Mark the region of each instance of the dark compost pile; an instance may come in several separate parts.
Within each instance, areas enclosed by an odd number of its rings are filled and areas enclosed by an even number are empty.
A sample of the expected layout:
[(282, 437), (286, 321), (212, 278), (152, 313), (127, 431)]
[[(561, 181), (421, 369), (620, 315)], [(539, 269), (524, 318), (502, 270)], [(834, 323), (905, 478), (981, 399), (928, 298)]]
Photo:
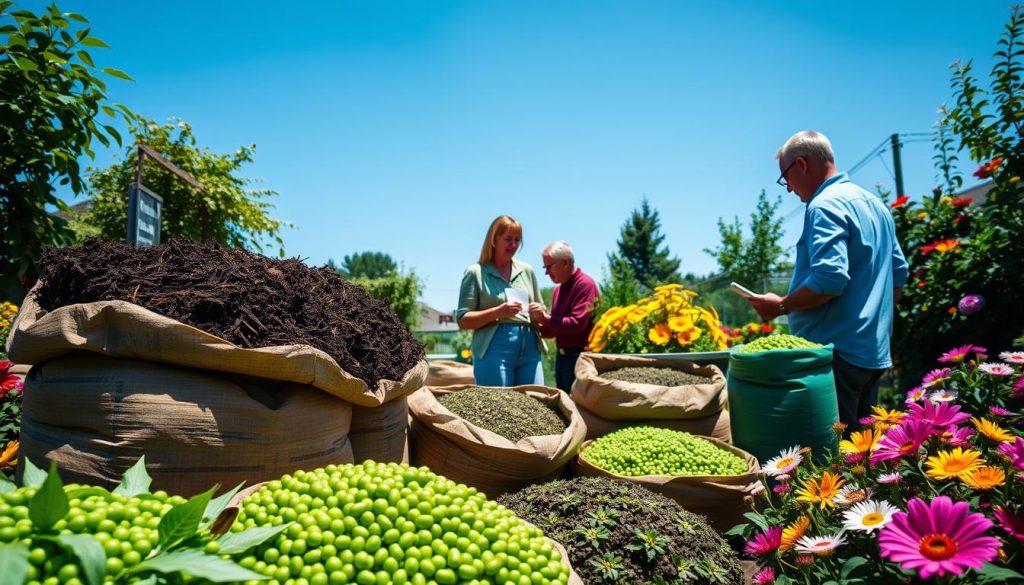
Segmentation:
[(36, 301), (47, 311), (71, 304), (118, 300), (127, 301), (202, 330), (246, 349), (305, 343), (330, 355), (344, 370), (375, 388), (381, 379), (398, 380), (424, 356), (424, 350), (383, 301), (372, 298), (361, 286), (346, 282), (330, 268), (310, 268), (298, 259), (275, 260), (246, 250), (228, 249), (214, 243), (180, 239), (154, 247), (137, 247), (125, 243), (93, 238), (76, 247), (50, 248), (42, 255)]

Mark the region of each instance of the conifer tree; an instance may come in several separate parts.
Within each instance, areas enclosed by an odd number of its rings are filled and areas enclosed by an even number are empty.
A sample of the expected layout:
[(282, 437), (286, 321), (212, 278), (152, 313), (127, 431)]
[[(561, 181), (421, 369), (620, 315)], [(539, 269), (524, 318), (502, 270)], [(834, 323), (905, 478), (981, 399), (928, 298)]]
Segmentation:
[(667, 246), (662, 245), (666, 237), (661, 232), (659, 213), (652, 208), (645, 196), (640, 207), (634, 210), (622, 228), (618, 242), (618, 252), (608, 255), (609, 265), (613, 270), (619, 263), (625, 262), (632, 270), (633, 274), (638, 282), (649, 289), (664, 284), (682, 281), (679, 272), (680, 260), (672, 256)]

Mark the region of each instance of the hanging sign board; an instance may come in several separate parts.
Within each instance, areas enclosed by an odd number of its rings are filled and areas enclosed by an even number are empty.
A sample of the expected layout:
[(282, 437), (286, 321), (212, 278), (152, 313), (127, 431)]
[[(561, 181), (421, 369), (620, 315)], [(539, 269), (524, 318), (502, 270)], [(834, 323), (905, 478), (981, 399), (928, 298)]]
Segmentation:
[(130, 244), (148, 246), (160, 244), (162, 207), (163, 199), (145, 187), (138, 184), (134, 184), (130, 187), (128, 213), (128, 230), (127, 239)]

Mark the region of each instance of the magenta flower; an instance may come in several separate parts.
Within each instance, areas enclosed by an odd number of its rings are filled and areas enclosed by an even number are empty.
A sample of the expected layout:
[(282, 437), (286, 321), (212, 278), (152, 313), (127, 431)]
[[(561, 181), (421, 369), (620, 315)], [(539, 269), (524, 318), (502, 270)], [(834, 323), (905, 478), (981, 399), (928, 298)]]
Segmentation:
[(952, 425), (946, 428), (941, 438), (944, 443), (954, 447), (961, 446), (961, 447), (968, 446), (975, 433), (970, 427), (961, 427), (956, 425)]
[(983, 296), (971, 294), (963, 297), (958, 303), (959, 312), (967, 316), (975, 314), (984, 309), (985, 305), (985, 300)]
[(930, 504), (919, 498), (911, 499), (908, 504), (908, 512), (894, 512), (892, 521), (881, 530), (878, 539), (881, 556), (899, 564), (904, 569), (917, 571), (922, 579), (949, 574), (961, 575), (968, 568), (980, 569), (983, 563), (993, 560), (1001, 543), (998, 538), (983, 535), (994, 524), (982, 514), (970, 512), (970, 505), (966, 502), (953, 502), (946, 496), (937, 496)]
[(747, 542), (745, 548), (745, 552), (751, 555), (758, 556), (764, 556), (775, 552), (781, 545), (783, 527), (780, 526), (770, 527), (767, 531), (758, 534), (753, 540)]
[(938, 361), (942, 363), (958, 363), (963, 362), (966, 357), (973, 351), (973, 345), (968, 344), (963, 346), (951, 349), (938, 358)]
[(913, 420), (919, 420), (934, 426), (938, 432), (946, 427), (964, 422), (971, 418), (970, 413), (960, 412), (962, 407), (946, 402), (934, 403), (930, 401), (922, 403), (913, 403), (908, 405), (908, 413), (904, 421)]
[(998, 417), (1004, 417), (1009, 416), (1013, 414), (1012, 412), (1004, 408), (992, 404), (989, 408), (990, 415), (991, 414)]
[(1000, 527), (1012, 536), (1020, 540), (1024, 541), (1024, 517), (1019, 513), (1015, 513), (1010, 511), (1001, 505), (998, 505), (993, 508), (995, 517), (1000, 522)]
[(950, 378), (953, 374), (953, 370), (950, 368), (941, 368), (939, 369), (935, 369), (927, 373), (922, 380), (922, 386), (929, 387), (935, 385)]
[(919, 402), (923, 400), (927, 395), (927, 389), (923, 386), (919, 386), (913, 388), (906, 393), (905, 403), (909, 404), (913, 402)]
[(1016, 398), (1024, 398), (1024, 375), (1016, 380), (1013, 386), (1013, 393)]
[(784, 494), (790, 492), (792, 488), (790, 483), (781, 483), (773, 486), (773, 492), (776, 494)]
[(775, 578), (775, 570), (771, 567), (763, 567), (753, 576), (752, 580), (755, 585), (767, 585), (773, 582)]
[(858, 423), (862, 426), (871, 426), (876, 422), (874, 418), (870, 417), (859, 418)]
[(1017, 469), (1024, 470), (1024, 438), (1016, 437), (1013, 443), (1007, 442), (1000, 444), (998, 448), (1000, 453), (1006, 456), (1010, 461), (1012, 466)]
[(908, 420), (888, 430), (872, 452), (870, 456), (870, 461), (873, 465), (883, 461), (905, 458), (911, 458), (915, 456), (922, 445), (931, 435), (933, 428), (930, 423), (919, 420)]

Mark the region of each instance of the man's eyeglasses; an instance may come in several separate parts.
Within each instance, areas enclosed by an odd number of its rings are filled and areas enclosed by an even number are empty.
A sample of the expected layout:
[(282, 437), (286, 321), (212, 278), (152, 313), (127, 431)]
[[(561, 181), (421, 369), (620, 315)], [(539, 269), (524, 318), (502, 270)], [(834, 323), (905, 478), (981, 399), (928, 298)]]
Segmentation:
[(550, 270), (553, 266), (557, 264), (557, 261), (549, 264), (542, 264), (543, 267), (545, 271), (546, 271)]
[(788, 188), (788, 182), (785, 177), (787, 173), (791, 170), (796, 163), (798, 159), (794, 159), (794, 161), (782, 172), (780, 176), (777, 180), (777, 184), (782, 187)]

